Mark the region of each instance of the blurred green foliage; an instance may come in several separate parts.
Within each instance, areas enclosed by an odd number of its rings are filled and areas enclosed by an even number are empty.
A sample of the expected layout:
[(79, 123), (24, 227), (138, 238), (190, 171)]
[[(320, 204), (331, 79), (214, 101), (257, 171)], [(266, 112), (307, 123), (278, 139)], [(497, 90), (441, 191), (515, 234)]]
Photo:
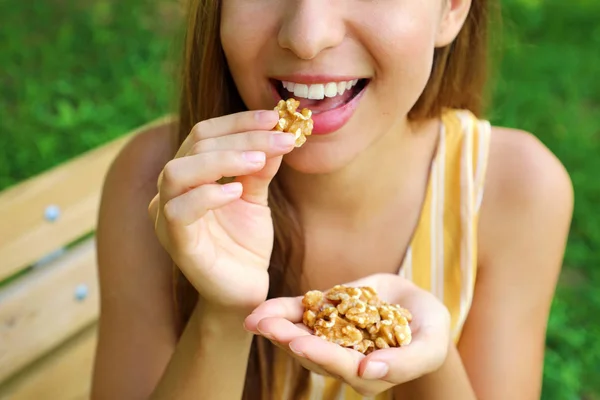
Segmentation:
[(600, 227), (600, 213), (594, 207), (600, 202), (600, 186), (596, 176), (600, 163), (600, 83), (595, 77), (600, 71), (600, 2), (590, 0), (562, 1), (504, 0), (503, 5), (503, 20), (500, 63), (497, 67), (491, 118), (494, 123), (523, 129), (533, 132), (553, 151), (569, 170), (575, 189), (576, 200), (574, 216), (560, 287), (554, 301), (548, 329), (543, 398), (560, 400), (581, 399), (600, 399), (600, 290)]
[(73, 0), (54, 0), (39, 2), (9, 0), (0, 2), (0, 41), (2, 48), (0, 55), (0, 87), (3, 91), (0, 100), (0, 188), (16, 182), (100, 144), (173, 109), (176, 89), (172, 78), (177, 76), (170, 66), (179, 56), (171, 49), (176, 42), (175, 31), (182, 25), (179, 19), (169, 18), (174, 12), (165, 7), (161, 9), (143, 0), (112, 1), (106, 0), (77, 1)]
[[(178, 62), (181, 25), (175, 1), (149, 2), (142, 0), (115, 1), (111, 0), (51, 0), (40, 2), (0, 0), (2, 50), (0, 54), (0, 190), (120, 135), (175, 108), (177, 91), (176, 74), (173, 67)], [(600, 80), (595, 79), (600, 69), (600, 3), (596, 0), (503, 0), (503, 23), (494, 40), (500, 48), (493, 90), (493, 105), (488, 117), (496, 124), (524, 129), (535, 133), (562, 161), (570, 172), (576, 192), (576, 208), (563, 272), (549, 323), (544, 375), (543, 400), (600, 399), (600, 290), (594, 290), (600, 283), (600, 245), (600, 213), (593, 208), (600, 202), (600, 187), (596, 179), (600, 163)]]

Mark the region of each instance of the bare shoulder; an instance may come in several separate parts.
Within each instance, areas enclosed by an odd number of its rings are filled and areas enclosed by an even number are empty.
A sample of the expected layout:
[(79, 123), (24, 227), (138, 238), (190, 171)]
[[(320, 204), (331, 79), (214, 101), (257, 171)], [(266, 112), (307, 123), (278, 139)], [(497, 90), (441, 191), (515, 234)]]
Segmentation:
[(104, 182), (97, 231), (98, 273), (99, 277), (101, 310), (93, 385), (93, 399), (128, 398), (147, 398), (159, 378), (170, 357), (176, 342), (175, 325), (172, 305), (171, 274), (171, 260), (155, 237), (153, 226), (148, 217), (147, 206), (158, 190), (156, 184), (159, 173), (175, 152), (174, 127), (173, 122), (143, 129), (130, 139), (112, 163)]
[(117, 156), (114, 161), (109, 172), (106, 183), (108, 185), (107, 189), (112, 189), (111, 184), (114, 183), (122, 182), (126, 179), (118, 179), (114, 181), (111, 178), (117, 177), (131, 179), (138, 183), (134, 186), (138, 189), (140, 184), (147, 183), (153, 179), (157, 178), (160, 171), (164, 166), (164, 164), (172, 158), (176, 151), (176, 123), (168, 120), (158, 124), (153, 124), (139, 130), (122, 149)]
[(101, 257), (106, 249), (115, 250), (112, 246), (103, 246), (105, 239), (109, 239), (105, 233), (110, 233), (110, 237), (131, 235), (145, 232), (152, 228), (147, 219), (147, 206), (158, 190), (156, 184), (161, 170), (175, 152), (174, 134), (175, 128), (173, 122), (145, 127), (131, 137), (112, 162), (105, 179), (102, 194), (98, 225), (99, 252)]
[(572, 197), (572, 187), (570, 178), (565, 168), (558, 158), (536, 137), (532, 134), (524, 131), (506, 128), (493, 128), (491, 138), (488, 171), (486, 182), (486, 196), (490, 202), (501, 202), (497, 205), (512, 206), (534, 206), (541, 202), (552, 202), (556, 205), (568, 206)]
[(553, 244), (562, 248), (570, 226), (574, 197), (572, 184), (568, 173), (558, 158), (537, 138), (532, 134), (524, 131), (506, 128), (494, 127), (492, 131), (484, 197), (481, 209), (480, 233), (483, 256), (486, 257), (486, 250), (493, 249), (502, 236), (506, 240), (512, 237), (515, 241), (521, 235), (533, 235), (541, 234), (541, 238), (547, 237), (548, 244)]

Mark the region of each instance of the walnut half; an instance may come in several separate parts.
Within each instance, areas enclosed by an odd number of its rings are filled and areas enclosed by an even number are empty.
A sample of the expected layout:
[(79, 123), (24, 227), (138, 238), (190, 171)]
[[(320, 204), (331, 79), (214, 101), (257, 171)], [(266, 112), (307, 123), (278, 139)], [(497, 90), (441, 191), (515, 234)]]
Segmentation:
[(292, 98), (285, 100), (280, 100), (275, 109), (279, 114), (279, 120), (274, 130), (295, 134), (296, 140), (295, 147), (301, 147), (306, 141), (306, 136), (311, 135), (313, 127), (312, 113), (309, 109), (305, 108), (299, 113), (297, 110), (300, 104), (300, 102)]
[(315, 335), (344, 347), (352, 348), (362, 353), (367, 354), (377, 349), (404, 346), (410, 344), (412, 337), (410, 325), (413, 317), (408, 310), (397, 305), (387, 303), (378, 298), (376, 291), (369, 287), (348, 287), (341, 285), (337, 285), (325, 293), (315, 290), (307, 292), (303, 299), (304, 310), (303, 320), (304, 324), (313, 330)]

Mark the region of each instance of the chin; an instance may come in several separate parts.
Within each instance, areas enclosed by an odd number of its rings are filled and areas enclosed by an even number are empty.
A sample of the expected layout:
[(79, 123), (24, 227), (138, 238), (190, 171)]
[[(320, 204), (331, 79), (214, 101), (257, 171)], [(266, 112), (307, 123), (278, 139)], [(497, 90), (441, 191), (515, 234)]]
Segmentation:
[(319, 148), (324, 146), (304, 146), (300, 149), (297, 149), (283, 157), (283, 163), (288, 168), (296, 172), (304, 174), (330, 174), (342, 169), (353, 161), (357, 155), (339, 152), (332, 154), (331, 150)]
[(372, 111), (365, 102), (365, 108), (359, 109), (351, 121), (340, 129), (328, 135), (308, 135), (307, 140), (303, 146), (295, 149), (290, 153), (284, 156), (283, 161), (286, 167), (299, 173), (308, 174), (331, 174), (343, 169), (354, 162), (372, 148), (373, 144), (389, 132), (387, 121), (370, 118), (369, 121), (377, 121), (367, 124), (362, 123)]
[(369, 148), (371, 144), (376, 138), (365, 136), (352, 136), (339, 131), (334, 137), (327, 138), (327, 140), (319, 140), (322, 138), (312, 137), (309, 136), (307, 142), (301, 147), (284, 156), (283, 161), (286, 167), (300, 173), (307, 174), (327, 174), (334, 173), (343, 169), (354, 161)]

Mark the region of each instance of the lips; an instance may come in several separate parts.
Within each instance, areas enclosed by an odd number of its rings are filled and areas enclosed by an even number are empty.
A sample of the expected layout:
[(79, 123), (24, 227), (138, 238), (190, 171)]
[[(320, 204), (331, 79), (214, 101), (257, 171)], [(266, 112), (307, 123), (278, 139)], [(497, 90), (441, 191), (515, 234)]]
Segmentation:
[(300, 108), (309, 108), (313, 113), (314, 128), (312, 134), (317, 135), (323, 135), (332, 133), (338, 130), (346, 124), (352, 116), (369, 83), (368, 79), (351, 79), (345, 80), (332, 81), (324, 83), (298, 83), (291, 80), (271, 80), (275, 102), (292, 97), (300, 101)]

